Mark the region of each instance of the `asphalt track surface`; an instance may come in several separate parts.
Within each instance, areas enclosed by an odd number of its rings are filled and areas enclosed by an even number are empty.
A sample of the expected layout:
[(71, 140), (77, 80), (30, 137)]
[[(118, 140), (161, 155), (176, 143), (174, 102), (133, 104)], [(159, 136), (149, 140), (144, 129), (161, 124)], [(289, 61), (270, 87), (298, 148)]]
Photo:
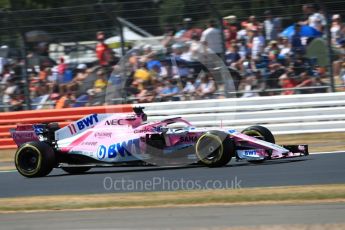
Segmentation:
[[(48, 225), (50, 230), (55, 230), (68, 229), (72, 230), (107, 229), (182, 229), (220, 229), (228, 227), (243, 226), (247, 227), (261, 225), (269, 226), (274, 225), (283, 225), (299, 224), (316, 226), (322, 224), (344, 224), (345, 208), (345, 203), (334, 204), (284, 205), (265, 205), (243, 206), (221, 206), (199, 207), (167, 208), (137, 209), (126, 209), (93, 211), (61, 212), (24, 213), (12, 214), (4, 214), (0, 215), (0, 228), (8, 230), (14, 229), (37, 230), (46, 230)], [(283, 228), (273, 228), (276, 229), (285, 229)], [(307, 229), (316, 229), (314, 228), (304, 228)]]
[(275, 186), (309, 185), (316, 184), (334, 184), (345, 183), (345, 152), (343, 153), (331, 153), (316, 155), (309, 155), (308, 157), (271, 161), (257, 165), (244, 162), (236, 162), (232, 161), (227, 167), (218, 168), (196, 167), (165, 168), (149, 167), (139, 167), (103, 168), (93, 169), (88, 173), (81, 175), (68, 175), (60, 169), (55, 169), (49, 176), (42, 178), (35, 178), (31, 179), (25, 178), (15, 171), (11, 172), (0, 172), (0, 197), (11, 197), (41, 195), (84, 194), (127, 192), (180, 190), (183, 189), (241, 188)]

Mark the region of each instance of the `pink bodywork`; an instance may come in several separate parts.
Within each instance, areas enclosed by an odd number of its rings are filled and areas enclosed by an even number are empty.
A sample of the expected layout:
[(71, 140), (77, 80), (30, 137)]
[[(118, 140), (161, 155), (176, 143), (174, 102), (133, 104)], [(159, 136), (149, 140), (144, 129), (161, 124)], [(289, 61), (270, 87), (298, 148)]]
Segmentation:
[[(146, 151), (147, 147), (146, 140), (148, 136), (156, 134), (166, 133), (165, 138), (165, 146), (168, 148), (179, 148), (179, 146), (185, 146), (194, 144), (200, 136), (210, 130), (203, 128), (195, 128), (187, 121), (181, 118), (172, 118), (157, 122), (144, 124), (144, 113), (140, 114), (93, 114), (76, 121), (65, 127), (55, 131), (56, 147), (61, 154), (78, 154), (93, 158), (93, 159), (106, 162), (123, 162), (135, 160), (142, 160), (148, 157)], [(267, 150), (272, 150), (272, 159), (301, 156), (301, 153), (293, 153), (281, 146), (258, 139), (241, 133), (234, 130), (229, 130), (221, 128), (217, 130), (228, 134), (235, 141), (236, 147), (244, 143), (249, 143), (250, 147), (249, 151), (255, 151), (255, 157), (263, 158), (267, 156)], [(13, 138), (18, 146), (24, 143), (32, 141), (40, 141), (32, 125), (19, 125), (16, 130), (11, 132)], [(181, 122), (185, 128), (181, 129), (171, 129), (167, 126)], [(239, 151), (246, 152), (246, 150), (238, 150)]]

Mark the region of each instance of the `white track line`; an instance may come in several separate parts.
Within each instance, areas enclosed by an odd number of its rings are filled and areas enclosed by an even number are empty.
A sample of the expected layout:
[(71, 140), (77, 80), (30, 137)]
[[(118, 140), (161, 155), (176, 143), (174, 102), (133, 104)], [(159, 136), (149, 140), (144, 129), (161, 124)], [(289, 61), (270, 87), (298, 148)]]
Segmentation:
[(309, 153), (312, 155), (329, 154), (330, 153), (345, 153), (345, 150), (341, 150), (343, 151), (337, 151), (327, 152), (323, 152)]

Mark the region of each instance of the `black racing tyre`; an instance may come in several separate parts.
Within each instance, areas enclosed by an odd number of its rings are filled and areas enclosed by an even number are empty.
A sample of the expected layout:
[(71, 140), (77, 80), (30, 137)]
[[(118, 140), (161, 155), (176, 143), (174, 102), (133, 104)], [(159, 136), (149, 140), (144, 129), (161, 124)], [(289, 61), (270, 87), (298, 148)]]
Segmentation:
[(265, 141), (272, 143), (275, 143), (275, 139), (273, 135), (269, 129), (265, 127), (261, 126), (250, 126), (242, 131), (242, 133), (247, 135), (250, 136), (256, 137), (260, 137)]
[(62, 167), (62, 170), (70, 174), (81, 174), (86, 172), (90, 170), (92, 168), (90, 167)]
[(198, 158), (201, 163), (206, 166), (211, 167), (221, 167), (227, 165), (235, 154), (235, 148), (233, 140), (229, 139), (227, 134), (219, 131), (211, 131), (202, 135), (197, 141), (195, 147), (195, 151)]
[[(242, 133), (247, 135), (250, 136), (256, 137), (268, 142), (275, 144), (275, 140), (274, 136), (271, 131), (267, 128), (262, 126), (250, 126), (242, 131)], [(264, 163), (265, 159), (263, 160), (259, 160), (253, 161), (255, 160), (249, 160), (248, 162), (256, 164)], [(269, 155), (271, 154), (269, 151)]]
[(15, 165), (19, 173), (24, 176), (29, 178), (38, 177), (42, 177), (48, 175), (56, 165), (55, 158), (55, 154), (52, 148), (48, 144), (41, 142), (31, 142), (23, 144), (16, 152), (15, 157)]

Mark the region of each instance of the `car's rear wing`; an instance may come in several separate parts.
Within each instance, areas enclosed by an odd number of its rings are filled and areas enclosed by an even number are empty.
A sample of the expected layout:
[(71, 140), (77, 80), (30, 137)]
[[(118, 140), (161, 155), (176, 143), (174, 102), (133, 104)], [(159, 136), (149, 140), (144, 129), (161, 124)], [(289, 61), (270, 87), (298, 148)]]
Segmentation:
[(10, 132), (13, 139), (17, 146), (19, 146), (25, 143), (35, 141), (39, 141), (39, 132), (40, 127), (35, 126), (31, 124), (26, 124), (22, 125), (16, 125), (18, 126), (14, 129), (10, 129)]

